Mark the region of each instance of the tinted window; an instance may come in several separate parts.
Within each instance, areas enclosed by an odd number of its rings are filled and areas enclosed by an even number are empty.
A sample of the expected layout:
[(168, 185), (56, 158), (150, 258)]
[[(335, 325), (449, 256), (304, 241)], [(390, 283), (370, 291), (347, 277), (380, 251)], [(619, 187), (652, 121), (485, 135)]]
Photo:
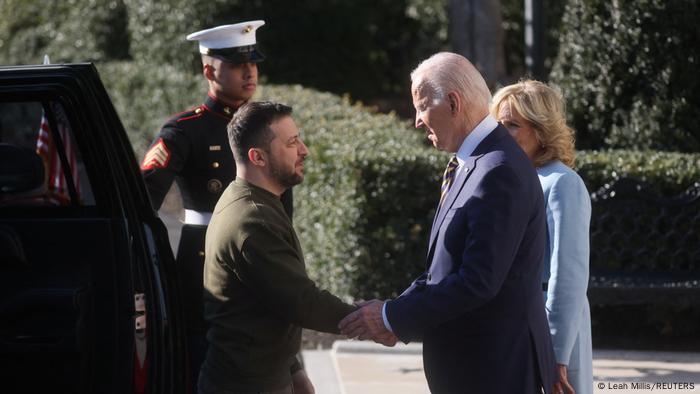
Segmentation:
[(0, 206), (29, 205), (48, 206), (95, 205), (95, 201), (79, 148), (75, 142), (70, 122), (60, 104), (56, 102), (0, 102), (0, 149), (6, 158), (0, 160)]

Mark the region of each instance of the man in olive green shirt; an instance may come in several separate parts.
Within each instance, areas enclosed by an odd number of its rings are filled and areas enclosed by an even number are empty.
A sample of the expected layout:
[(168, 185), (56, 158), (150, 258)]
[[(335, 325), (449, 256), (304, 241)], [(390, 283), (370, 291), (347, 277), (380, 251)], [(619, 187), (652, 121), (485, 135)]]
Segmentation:
[(238, 110), (228, 126), (229, 137), (237, 168), (236, 178), (226, 189), (216, 205), (206, 235), (204, 277), (204, 315), (210, 326), (206, 337), (210, 345), (199, 379), (200, 394), (227, 393), (272, 393), (313, 392), (313, 388), (294, 355), (300, 350), (301, 327), (337, 334), (339, 320), (355, 309), (326, 291), (320, 290), (307, 275), (302, 251), (292, 224), (281, 203), (280, 194), (303, 180), (304, 160), (309, 153), (291, 116), (292, 107), (268, 102), (247, 103)]

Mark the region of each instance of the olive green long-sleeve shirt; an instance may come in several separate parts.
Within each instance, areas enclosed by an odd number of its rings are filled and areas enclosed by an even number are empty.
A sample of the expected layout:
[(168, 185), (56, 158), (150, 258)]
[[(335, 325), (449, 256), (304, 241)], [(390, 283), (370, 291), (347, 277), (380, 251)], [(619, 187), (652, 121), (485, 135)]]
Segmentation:
[(338, 322), (355, 308), (320, 288), (308, 277), (301, 248), (291, 222), (277, 196), (238, 178), (227, 187), (217, 204), (207, 231), (205, 251), (204, 282), (204, 315), (210, 326), (207, 336), (210, 345), (202, 372), (217, 386), (223, 389), (243, 391), (265, 391), (278, 389), (291, 383), (290, 368), (300, 347), (302, 327), (320, 331), (337, 333)]

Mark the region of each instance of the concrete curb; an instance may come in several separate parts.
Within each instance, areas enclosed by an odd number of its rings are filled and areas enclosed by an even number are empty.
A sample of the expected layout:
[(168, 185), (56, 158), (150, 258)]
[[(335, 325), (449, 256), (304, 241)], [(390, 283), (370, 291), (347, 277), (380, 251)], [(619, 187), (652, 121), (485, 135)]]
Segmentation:
[(696, 352), (645, 351), (627, 350), (597, 349), (593, 349), (593, 359), (598, 360), (639, 361), (670, 362), (675, 363), (700, 363), (700, 353)]
[(331, 350), (303, 350), (302, 355), (304, 362), (304, 367), (315, 387), (317, 393), (330, 394), (346, 394), (345, 388), (336, 356), (369, 355), (375, 355), (418, 356), (422, 355), (422, 344), (418, 343), (405, 345), (407, 344), (400, 343), (393, 347), (388, 347), (368, 341), (344, 340), (339, 340), (334, 342)]
[(344, 387), (341, 382), (339, 370), (334, 354), (331, 350), (303, 350), (302, 355), (304, 363), (304, 368), (315, 387), (316, 393), (331, 394), (345, 394)]
[(333, 353), (354, 353), (377, 354), (406, 355), (422, 355), (422, 343), (410, 343), (408, 344), (398, 343), (393, 347), (387, 347), (373, 342), (367, 341), (343, 340), (338, 340), (333, 343), (332, 350)]

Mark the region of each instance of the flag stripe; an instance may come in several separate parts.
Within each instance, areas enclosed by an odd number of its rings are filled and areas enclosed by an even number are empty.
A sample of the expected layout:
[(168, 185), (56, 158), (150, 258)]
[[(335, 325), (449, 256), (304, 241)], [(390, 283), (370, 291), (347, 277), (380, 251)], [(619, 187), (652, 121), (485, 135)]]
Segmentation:
[[(36, 151), (43, 160), (45, 164), (47, 177), (48, 199), (51, 201), (57, 201), (63, 204), (68, 204), (70, 201), (69, 189), (64, 174), (61, 161), (61, 156), (58, 154), (46, 113), (42, 113), (42, 116), (37, 139)], [(78, 198), (81, 196), (80, 182), (79, 177), (76, 154), (70, 133), (70, 128), (65, 114), (59, 105), (51, 105), (56, 121), (56, 126), (64, 148), (65, 154)]]

